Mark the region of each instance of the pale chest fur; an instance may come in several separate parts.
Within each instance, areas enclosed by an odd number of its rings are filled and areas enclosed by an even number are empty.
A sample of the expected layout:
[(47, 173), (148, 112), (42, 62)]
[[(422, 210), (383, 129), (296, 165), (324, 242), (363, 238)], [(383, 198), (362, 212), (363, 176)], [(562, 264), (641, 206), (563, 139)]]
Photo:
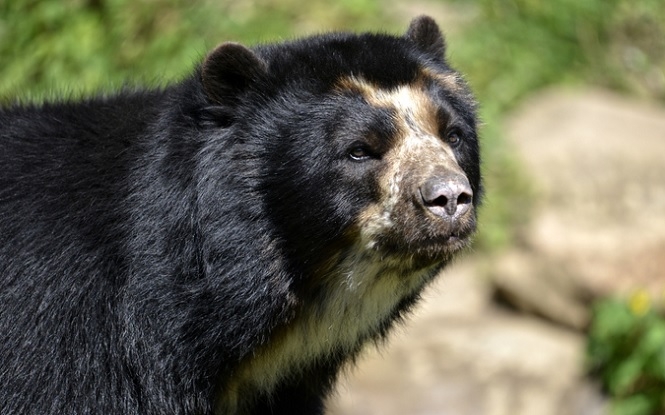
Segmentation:
[(242, 364), (229, 384), (225, 385), (219, 400), (218, 413), (242, 412), (243, 400), (252, 395), (271, 391), (283, 378), (297, 373), (307, 365), (323, 357), (338, 353), (350, 354), (359, 347), (361, 343), (377, 333), (403, 299), (421, 290), (424, 284), (431, 279), (435, 271), (435, 267), (408, 273), (401, 271), (399, 264), (386, 260), (378, 260), (366, 252), (348, 255), (335, 269), (326, 276), (319, 299), (304, 304), (296, 317), (285, 327), (281, 328), (267, 344), (255, 352)]

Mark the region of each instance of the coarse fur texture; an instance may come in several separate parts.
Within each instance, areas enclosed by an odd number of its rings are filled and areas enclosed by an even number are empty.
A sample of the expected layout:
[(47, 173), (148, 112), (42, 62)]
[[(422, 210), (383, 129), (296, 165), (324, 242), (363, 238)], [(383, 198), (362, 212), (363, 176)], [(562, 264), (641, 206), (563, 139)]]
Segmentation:
[(111, 96), (0, 108), (0, 414), (321, 414), (340, 368), (355, 357), (364, 344), (382, 338), (417, 300), (420, 292), (470, 239), (475, 228), (481, 185), (475, 102), (463, 80), (446, 62), (444, 39), (432, 18), (415, 18), (404, 36), (334, 33), (249, 49), (236, 43), (221, 44), (186, 80), (160, 90), (125, 90)]

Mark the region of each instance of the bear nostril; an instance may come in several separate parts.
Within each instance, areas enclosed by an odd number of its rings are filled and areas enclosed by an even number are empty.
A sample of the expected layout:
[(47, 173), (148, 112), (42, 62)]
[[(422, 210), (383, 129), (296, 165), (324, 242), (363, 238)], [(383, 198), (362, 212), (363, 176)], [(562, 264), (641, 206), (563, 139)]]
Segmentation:
[(472, 197), (473, 193), (470, 187), (468, 180), (463, 176), (456, 176), (452, 178), (443, 178), (436, 177), (428, 179), (419, 189), (424, 206), (434, 214), (441, 217), (458, 217), (468, 211), (472, 203)]
[(460, 205), (469, 204), (469, 206), (472, 202), (472, 194), (464, 192), (460, 194), (457, 199), (457, 204)]
[(425, 202), (427, 206), (428, 205), (444, 207), (448, 204), (448, 197), (441, 195), (435, 199), (430, 203)]

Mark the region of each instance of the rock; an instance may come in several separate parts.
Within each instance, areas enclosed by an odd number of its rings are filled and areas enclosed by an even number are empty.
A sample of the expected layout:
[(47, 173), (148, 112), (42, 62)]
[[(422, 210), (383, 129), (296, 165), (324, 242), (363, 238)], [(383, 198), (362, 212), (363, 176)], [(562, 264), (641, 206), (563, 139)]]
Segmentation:
[(494, 260), (490, 275), (496, 286), (496, 298), (522, 311), (536, 315), (558, 324), (580, 331), (584, 330), (588, 326), (590, 315), (588, 308), (588, 296), (583, 296), (581, 291), (564, 264), (549, 263), (546, 258), (540, 258), (536, 254), (517, 249), (513, 249), (504, 253)]
[(565, 266), (581, 290), (591, 292), (595, 295), (624, 294), (638, 288), (646, 288), (659, 297), (665, 285), (665, 156), (665, 109), (604, 91), (556, 91), (543, 92), (527, 101), (506, 124), (506, 131), (512, 144), (524, 163), (526, 174), (538, 189), (540, 202), (525, 235), (526, 245), (535, 258), (540, 258), (555, 267)]
[[(484, 315), (490, 303), (492, 292), (490, 285), (490, 281), (482, 277), (479, 269), (480, 261), (472, 256), (460, 258), (453, 264), (448, 267), (438, 276), (433, 285), (429, 287), (423, 295), (423, 300), (418, 304), (409, 320), (418, 322), (433, 320), (461, 318), (472, 318)], [(407, 326), (411, 325), (408, 321)]]

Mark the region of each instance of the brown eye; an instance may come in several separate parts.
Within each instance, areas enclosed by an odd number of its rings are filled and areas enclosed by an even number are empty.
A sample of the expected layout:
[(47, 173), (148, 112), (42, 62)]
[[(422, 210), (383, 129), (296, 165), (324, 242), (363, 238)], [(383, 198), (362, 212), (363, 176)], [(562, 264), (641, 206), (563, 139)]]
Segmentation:
[(366, 160), (370, 158), (370, 155), (366, 148), (362, 146), (356, 146), (351, 148), (348, 152), (349, 157), (354, 160), (359, 161), (361, 161)]
[(457, 131), (453, 131), (447, 135), (447, 139), (448, 143), (452, 146), (454, 146), (458, 145), (461, 141), (460, 135)]

